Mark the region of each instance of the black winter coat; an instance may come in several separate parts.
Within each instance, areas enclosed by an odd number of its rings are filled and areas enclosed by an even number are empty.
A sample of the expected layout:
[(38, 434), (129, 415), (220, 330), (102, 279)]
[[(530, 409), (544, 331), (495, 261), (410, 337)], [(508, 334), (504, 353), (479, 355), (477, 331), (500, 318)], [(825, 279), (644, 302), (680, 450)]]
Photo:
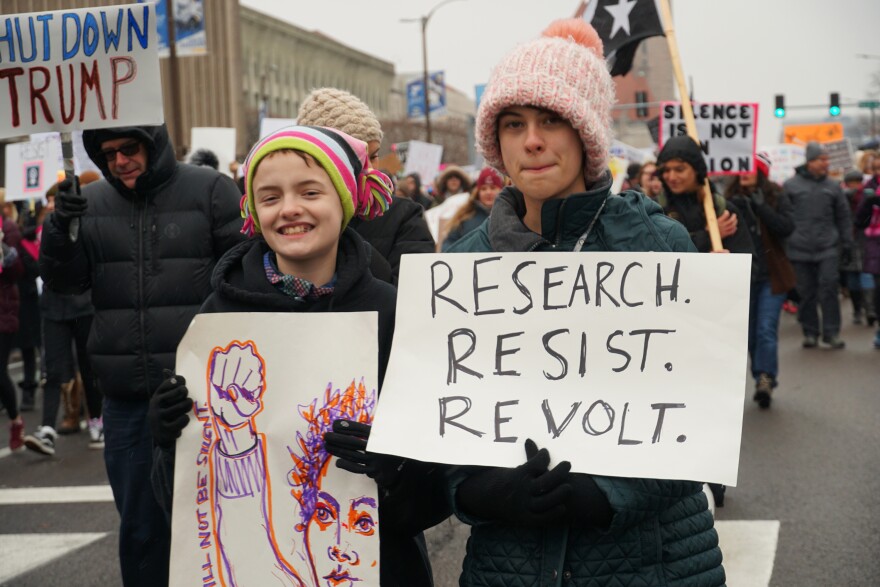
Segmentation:
[[(72, 244), (52, 213), (44, 224), (39, 265), (46, 286), (60, 293), (82, 293), (91, 287), (95, 314), (88, 346), (97, 381), (106, 397), (129, 401), (146, 400), (162, 379), (162, 369), (173, 369), (176, 348), (197, 310), (211, 292), (210, 279), (217, 260), (242, 239), (239, 207), (240, 194), (231, 179), (211, 169), (176, 163), (165, 126), (105, 129), (83, 133), (85, 146), (92, 160), (102, 169), (105, 180), (90, 184), (82, 190), (88, 201), (88, 210), (82, 218), (79, 240)], [(123, 137), (136, 137), (148, 147), (148, 166), (131, 191), (110, 174), (100, 148), (103, 141)]]
[(18, 245), (21, 239), (20, 229), (12, 220), (0, 217), (0, 223), (2, 223), (3, 243), (7, 249), (15, 249), (16, 258), (13, 262), (6, 258), (7, 266), (0, 271), (0, 333), (8, 334), (17, 332), (19, 328), (19, 315), (20, 301), (18, 283), (24, 272)]
[(398, 284), (401, 256), (408, 253), (435, 253), (435, 244), (424, 217), (424, 208), (410, 199), (395, 197), (384, 215), (369, 221), (353, 218), (349, 225), (374, 248), (373, 255), (377, 252), (390, 264), (392, 274), (391, 284)]
[[(676, 195), (665, 189), (661, 204), (668, 216), (681, 222), (685, 227), (699, 252), (708, 252), (712, 250), (709, 234), (705, 227), (706, 219), (702, 201), (695, 193)], [(724, 199), (716, 196), (715, 201), (716, 215), (721, 215), (725, 208), (738, 217), (738, 222), (736, 232), (722, 240), (723, 246), (732, 253), (754, 253), (754, 247), (751, 240), (746, 223), (737, 207), (729, 202), (725, 203)]]
[[(228, 252), (217, 265), (212, 282), (215, 289), (201, 309), (199, 313), (238, 312), (349, 312), (378, 311), (379, 341), (379, 379), (383, 379), (391, 347), (396, 299), (396, 288), (373, 277), (369, 270), (369, 245), (351, 228), (342, 233), (337, 260), (336, 284), (333, 294), (314, 301), (299, 301), (281, 292), (266, 279), (263, 257), (269, 249), (262, 237), (243, 243)], [(401, 478), (395, 488), (380, 497), (380, 569), (382, 585), (394, 587), (430, 587), (433, 583), (429, 561), (422, 531), (438, 523), (450, 515), (451, 511), (445, 493), (444, 469), (438, 465), (408, 461), (401, 472)], [(158, 448), (154, 451), (153, 484), (160, 503), (170, 504), (173, 485), (173, 451)]]

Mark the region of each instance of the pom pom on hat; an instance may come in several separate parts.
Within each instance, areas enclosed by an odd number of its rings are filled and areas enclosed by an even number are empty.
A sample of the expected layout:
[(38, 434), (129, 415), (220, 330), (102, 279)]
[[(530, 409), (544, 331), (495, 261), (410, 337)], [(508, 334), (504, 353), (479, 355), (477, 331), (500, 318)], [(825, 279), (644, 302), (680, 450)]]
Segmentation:
[(476, 136), (479, 149), (488, 164), (506, 174), (500, 150), (497, 129), (497, 117), (504, 109), (515, 106), (530, 106), (549, 110), (558, 114), (568, 121), (578, 133), (584, 147), (585, 157), (584, 175), (588, 184), (600, 178), (606, 172), (612, 136), (611, 109), (616, 100), (615, 90), (602, 53), (602, 43), (593, 27), (580, 18), (553, 22), (542, 37), (517, 47), (502, 59), (491, 75), (481, 101), (476, 120)]
[(311, 126), (291, 126), (276, 131), (263, 138), (254, 145), (244, 163), (244, 172), (246, 192), (240, 202), (241, 214), (245, 221), (241, 232), (250, 236), (262, 230), (255, 212), (255, 203), (253, 193), (253, 181), (259, 164), (267, 155), (280, 150), (293, 150), (308, 154), (320, 165), (328, 175), (340, 199), (343, 211), (342, 229), (356, 216), (368, 220), (381, 215), (389, 208), (394, 187), (387, 175), (370, 167), (366, 143), (337, 130)]

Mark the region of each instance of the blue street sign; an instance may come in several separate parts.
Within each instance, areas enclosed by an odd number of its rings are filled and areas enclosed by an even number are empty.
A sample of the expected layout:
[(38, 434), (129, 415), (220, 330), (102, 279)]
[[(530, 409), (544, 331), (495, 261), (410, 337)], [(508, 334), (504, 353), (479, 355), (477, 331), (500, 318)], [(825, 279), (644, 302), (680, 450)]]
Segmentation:
[[(446, 96), (445, 75), (443, 71), (429, 73), (429, 107), (432, 115), (445, 113), (446, 103)], [(411, 81), (407, 85), (407, 116), (410, 118), (417, 118), (424, 117), (424, 88), (423, 79), (420, 77)]]

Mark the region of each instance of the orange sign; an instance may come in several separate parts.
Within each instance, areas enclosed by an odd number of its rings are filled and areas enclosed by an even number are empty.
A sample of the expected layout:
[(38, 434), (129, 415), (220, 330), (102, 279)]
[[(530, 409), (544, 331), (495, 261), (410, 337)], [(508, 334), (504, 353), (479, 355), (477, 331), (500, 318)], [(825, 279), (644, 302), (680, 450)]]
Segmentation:
[(826, 123), (795, 125), (786, 125), (784, 128), (784, 143), (791, 144), (805, 145), (809, 142), (814, 141), (821, 143), (825, 143), (843, 141), (844, 137), (843, 127), (841, 123), (833, 122), (835, 123)]

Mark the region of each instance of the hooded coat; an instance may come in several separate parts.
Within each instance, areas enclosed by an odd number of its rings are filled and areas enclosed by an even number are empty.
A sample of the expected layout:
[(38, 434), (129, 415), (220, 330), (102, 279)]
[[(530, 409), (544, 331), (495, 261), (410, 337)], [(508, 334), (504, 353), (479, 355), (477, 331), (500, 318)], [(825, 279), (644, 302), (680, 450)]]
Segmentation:
[[(104, 396), (120, 400), (146, 400), (163, 379), (161, 369), (173, 369), (176, 348), (190, 322), (211, 291), (210, 278), (215, 265), (224, 252), (243, 240), (238, 202), (241, 195), (231, 179), (213, 170), (177, 163), (165, 126), (87, 130), (83, 136), (86, 151), (106, 178), (82, 188), (88, 204), (76, 243), (72, 243), (53, 213), (44, 224), (39, 264), (46, 286), (60, 293), (82, 293), (91, 287), (95, 316), (87, 345), (97, 380)], [(126, 137), (138, 138), (147, 148), (147, 168), (131, 190), (111, 174), (100, 148), (104, 141)]]
[(19, 319), (20, 299), (18, 283), (24, 273), (24, 267), (18, 250), (21, 239), (21, 233), (16, 223), (11, 220), (0, 216), (0, 224), (2, 224), (3, 244), (7, 249), (14, 249), (16, 257), (14, 261), (7, 261), (7, 266), (0, 270), (0, 333), (8, 334), (17, 332), (19, 328)]
[[(270, 249), (264, 239), (258, 238), (240, 244), (228, 252), (217, 264), (212, 281), (214, 290), (201, 308), (200, 313), (236, 312), (349, 312), (374, 311), (378, 313), (379, 355), (379, 380), (383, 380), (391, 346), (397, 290), (391, 285), (372, 276), (369, 270), (369, 245), (350, 227), (343, 230), (337, 255), (336, 278), (333, 294), (314, 300), (297, 300), (279, 291), (266, 277), (263, 258)], [(380, 528), (381, 584), (393, 587), (427, 587), (432, 585), (430, 565), (422, 531), (440, 522), (450, 514), (443, 485), (445, 468), (433, 464), (408, 461), (395, 488), (379, 496)], [(169, 513), (173, 484), (174, 451), (158, 448), (154, 452), (152, 479), (156, 495)]]
[[(515, 586), (613, 585), (622, 587), (673, 585), (680, 587), (719, 587), (725, 582), (717, 535), (700, 482), (590, 476), (588, 485), (598, 489), (598, 493), (578, 493), (573, 497), (594, 510), (610, 508), (611, 519), (608, 528), (587, 525), (573, 520), (570, 524), (535, 528), (506, 524), (479, 517), (479, 512), (462, 511), (457, 500), (459, 486), (472, 474), (474, 467), (457, 467), (447, 476), (454, 514), (473, 527), (467, 545), (460, 584), (470, 586)], [(660, 206), (638, 192), (628, 191), (618, 197), (610, 195), (610, 177), (606, 175), (592, 191), (544, 202), (541, 211), (541, 235), (532, 232), (522, 222), (525, 208), (522, 194), (514, 187), (505, 188), (497, 197), (488, 221), (453, 245), (451, 252), (570, 251), (597, 214), (601, 214), (584, 243), (582, 251), (621, 251), (696, 252), (682, 225), (664, 215)]]

